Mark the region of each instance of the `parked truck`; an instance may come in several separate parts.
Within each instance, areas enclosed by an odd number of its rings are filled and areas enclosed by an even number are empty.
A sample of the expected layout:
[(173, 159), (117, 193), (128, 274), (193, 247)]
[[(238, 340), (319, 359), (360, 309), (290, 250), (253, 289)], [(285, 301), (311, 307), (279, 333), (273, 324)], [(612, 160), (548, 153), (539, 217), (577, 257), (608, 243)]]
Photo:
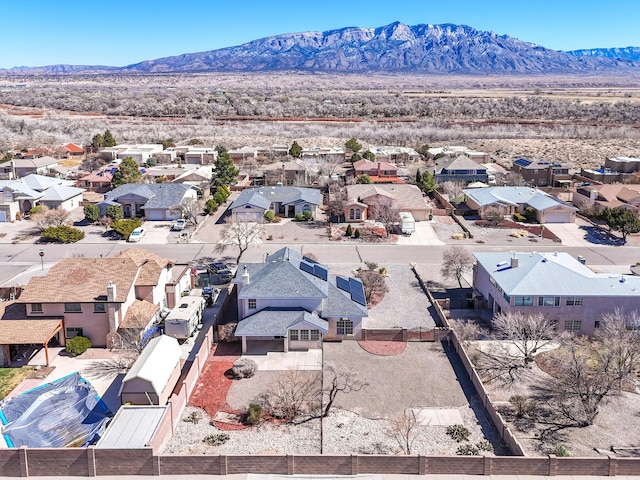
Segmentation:
[(410, 212), (399, 212), (400, 222), (400, 227), (402, 234), (409, 235), (415, 232), (415, 220), (413, 216)]
[(174, 307), (165, 319), (164, 334), (180, 340), (184, 340), (190, 337), (202, 320), (204, 310), (206, 301), (204, 297), (187, 295), (180, 298), (178, 306)]

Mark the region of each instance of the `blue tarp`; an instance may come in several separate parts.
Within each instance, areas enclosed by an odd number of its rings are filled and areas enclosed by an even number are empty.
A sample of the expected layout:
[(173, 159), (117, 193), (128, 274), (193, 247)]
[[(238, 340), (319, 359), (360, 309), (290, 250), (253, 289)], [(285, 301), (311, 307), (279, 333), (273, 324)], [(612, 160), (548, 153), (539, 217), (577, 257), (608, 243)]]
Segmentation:
[(18, 447), (22, 446), (52, 448), (87, 446), (94, 442), (104, 430), (111, 413), (102, 401), (93, 387), (76, 372), (53, 382), (33, 389), (0, 404), (0, 419), (3, 424), (3, 434), (9, 447)]

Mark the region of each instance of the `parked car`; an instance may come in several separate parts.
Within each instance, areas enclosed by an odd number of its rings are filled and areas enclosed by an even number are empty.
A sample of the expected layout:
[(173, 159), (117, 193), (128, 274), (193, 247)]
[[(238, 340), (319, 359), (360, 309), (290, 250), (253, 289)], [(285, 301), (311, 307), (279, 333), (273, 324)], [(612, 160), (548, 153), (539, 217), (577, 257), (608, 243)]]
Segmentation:
[(128, 238), (128, 242), (139, 242), (141, 238), (145, 236), (146, 230), (142, 227), (138, 227), (132, 231)]
[(185, 229), (187, 225), (187, 221), (184, 219), (178, 219), (172, 226), (172, 230), (175, 231), (181, 231)]
[(213, 273), (217, 273), (222, 270), (230, 270), (230, 267), (226, 264), (222, 262), (214, 262), (210, 264), (209, 268), (212, 274)]

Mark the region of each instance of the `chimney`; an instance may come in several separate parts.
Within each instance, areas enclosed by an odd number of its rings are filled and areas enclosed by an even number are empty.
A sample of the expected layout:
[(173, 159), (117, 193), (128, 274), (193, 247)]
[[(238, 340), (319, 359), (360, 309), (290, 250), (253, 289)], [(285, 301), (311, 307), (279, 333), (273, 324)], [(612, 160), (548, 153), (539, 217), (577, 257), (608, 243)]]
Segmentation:
[(510, 260), (510, 264), (511, 268), (515, 268), (518, 267), (518, 263), (519, 261), (516, 255), (514, 254), (511, 258)]
[(111, 281), (109, 281), (107, 288), (107, 301), (110, 302), (115, 302), (116, 300), (116, 285)]
[(250, 283), (250, 274), (249, 276), (247, 265), (244, 265), (243, 269), (242, 280), (242, 284), (243, 286), (251, 284)]

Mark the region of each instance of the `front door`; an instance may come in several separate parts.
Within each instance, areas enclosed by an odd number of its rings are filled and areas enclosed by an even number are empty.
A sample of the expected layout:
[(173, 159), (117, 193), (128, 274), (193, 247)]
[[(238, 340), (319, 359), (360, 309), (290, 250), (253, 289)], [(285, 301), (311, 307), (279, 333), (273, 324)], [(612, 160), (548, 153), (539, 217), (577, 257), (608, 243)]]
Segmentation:
[(291, 218), (294, 217), (295, 217), (295, 207), (294, 205), (290, 205), (288, 206), (288, 210), (287, 217)]

